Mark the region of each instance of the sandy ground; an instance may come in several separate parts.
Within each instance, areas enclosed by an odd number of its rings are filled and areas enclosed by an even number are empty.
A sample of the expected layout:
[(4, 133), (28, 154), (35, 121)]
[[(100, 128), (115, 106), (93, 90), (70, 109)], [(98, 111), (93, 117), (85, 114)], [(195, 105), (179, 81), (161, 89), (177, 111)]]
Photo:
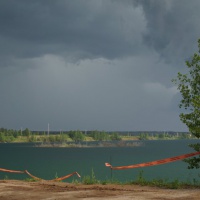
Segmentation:
[(100, 200), (104, 199), (109, 200), (129, 200), (127, 199), (146, 200), (150, 199), (153, 200), (169, 200), (173, 199), (178, 200), (200, 200), (200, 189), (177, 189), (173, 190), (169, 189), (163, 189), (152, 187), (133, 185), (79, 185), (61, 182), (49, 182), (45, 181), (39, 182), (29, 182), (13, 180), (2, 180), (0, 183), (0, 200), (58, 200), (71, 199), (69, 200), (77, 199)]

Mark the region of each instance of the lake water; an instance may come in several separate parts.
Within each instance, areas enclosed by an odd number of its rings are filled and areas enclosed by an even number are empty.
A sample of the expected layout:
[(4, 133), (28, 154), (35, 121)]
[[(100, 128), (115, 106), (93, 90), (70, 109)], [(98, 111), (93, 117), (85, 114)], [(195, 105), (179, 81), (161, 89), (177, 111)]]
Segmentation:
[[(83, 177), (91, 174), (92, 170), (93, 170), (97, 179), (102, 180), (111, 179), (111, 170), (105, 166), (105, 162), (111, 162), (113, 166), (129, 165), (152, 161), (180, 155), (193, 152), (192, 148), (188, 147), (188, 144), (197, 143), (199, 140), (177, 140), (167, 141), (161, 140), (163, 141), (144, 141), (143, 146), (131, 147), (112, 147), (90, 148), (39, 148), (35, 147), (31, 144), (24, 143), (22, 144), (0, 144), (0, 168), (3, 168), (17, 170), (27, 170), (35, 176), (45, 179), (52, 179), (56, 176), (63, 176), (76, 171)], [(176, 162), (160, 165), (135, 169), (121, 170), (113, 170), (112, 174), (113, 178), (123, 182), (128, 181), (135, 180), (142, 169), (143, 175), (147, 180), (151, 180), (155, 178), (160, 178), (170, 180), (178, 179), (184, 181), (193, 181), (193, 179), (200, 180), (200, 173), (199, 169), (189, 170), (187, 168), (187, 164), (182, 161), (176, 161)], [(15, 174), (0, 172), (0, 179), (4, 179), (6, 177), (10, 179), (24, 179), (29, 177), (24, 174)], [(70, 183), (74, 178), (66, 179)]]

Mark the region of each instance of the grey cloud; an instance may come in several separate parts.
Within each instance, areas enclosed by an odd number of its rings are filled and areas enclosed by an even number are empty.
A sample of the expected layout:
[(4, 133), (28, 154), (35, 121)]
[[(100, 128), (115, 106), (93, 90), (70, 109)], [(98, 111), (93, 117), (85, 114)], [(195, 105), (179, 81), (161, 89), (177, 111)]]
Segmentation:
[(22, 0), (16, 1), (9, 0), (0, 2), (0, 42), (5, 47), (0, 50), (1, 59), (6, 56), (21, 57), (37, 57), (46, 54), (63, 54), (64, 57), (72, 57), (75, 59), (104, 57), (111, 59), (119, 57), (136, 55), (146, 51), (145, 44), (151, 48), (155, 49), (166, 62), (177, 64), (182, 64), (182, 57), (187, 58), (195, 51), (197, 40), (200, 34), (200, 26), (198, 22), (200, 17), (198, 7), (200, 3), (196, 0), (189, 1), (185, 0), (177, 0), (157, 1), (153, 0), (145, 1), (141, 0), (135, 1), (110, 1), (100, 0), (87, 1), (83, 0), (79, 1), (67, 1), (63, 0), (57, 1), (38, 1), (40, 0), (30, 1)]
[[(7, 78), (1, 79), (1, 84), (0, 91), (3, 96), (1, 100), (4, 117), (0, 120), (3, 125), (16, 127), (19, 126), (27, 126), (32, 129), (44, 129), (47, 123), (51, 123), (51, 128), (56, 130), (63, 129), (75, 129), (126, 130), (159, 130), (164, 129), (177, 130), (177, 126), (180, 125), (179, 131), (183, 129), (178, 121), (178, 117), (171, 107), (171, 102), (173, 98), (170, 87), (169, 89), (147, 75), (151, 72), (149, 71), (145, 73), (144, 62), (142, 58), (134, 59), (138, 64), (132, 72), (129, 68), (133, 59), (129, 59), (110, 61), (105, 59), (83, 60), (78, 64), (73, 64), (67, 63), (60, 57), (50, 55), (42, 58), (38, 58), (30, 61), (37, 68), (19, 72), (16, 69), (15, 73), (9, 73), (8, 68), (3, 70), (7, 72)], [(152, 66), (154, 62), (152, 59), (148, 64)], [(7, 90), (2, 89), (6, 86)], [(169, 116), (170, 120), (166, 120)]]
[(157, 50), (162, 57), (166, 62), (173, 63), (182, 63), (183, 57), (187, 60), (189, 56), (195, 52), (196, 48), (197, 41), (200, 36), (200, 25), (198, 22), (200, 17), (200, 13), (198, 9), (200, 5), (200, 1), (196, 0), (189, 1), (185, 0), (171, 0), (161, 1), (151, 0), (149, 1), (141, 0), (137, 2), (142, 5), (147, 21), (147, 31), (144, 36), (145, 43)]
[[(0, 35), (4, 42), (4, 50), (1, 50), (1, 54), (9, 54), (21, 57), (26, 57), (40, 56), (47, 53), (56, 54), (56, 53), (85, 52), (85, 55), (93, 57), (102, 57), (113, 58), (125, 55), (130, 55), (136, 53), (140, 47), (141, 32), (143, 31), (145, 22), (138, 16), (142, 15), (142, 10), (135, 8), (130, 8), (125, 2), (125, 4), (113, 1), (44, 1), (27, 1), (22, 0), (18, 1), (0, 1), (0, 22), (1, 28)], [(132, 35), (133, 29), (135, 33)]]

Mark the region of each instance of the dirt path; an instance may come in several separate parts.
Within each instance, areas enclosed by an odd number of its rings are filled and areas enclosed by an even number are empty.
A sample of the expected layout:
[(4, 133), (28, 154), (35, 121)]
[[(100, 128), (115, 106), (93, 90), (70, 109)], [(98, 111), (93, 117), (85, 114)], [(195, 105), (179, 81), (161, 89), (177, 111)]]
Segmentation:
[(111, 200), (126, 200), (130, 199), (143, 200), (173, 200), (171, 199), (180, 200), (200, 200), (200, 189), (180, 189), (176, 190), (155, 188), (156, 187), (146, 187), (134, 185), (128, 185), (124, 186), (120, 185), (78, 185), (66, 183), (58, 182), (28, 182), (12, 180), (2, 180), (0, 183), (0, 200), (58, 200), (71, 199), (69, 200), (77, 199), (98, 200), (102, 199)]

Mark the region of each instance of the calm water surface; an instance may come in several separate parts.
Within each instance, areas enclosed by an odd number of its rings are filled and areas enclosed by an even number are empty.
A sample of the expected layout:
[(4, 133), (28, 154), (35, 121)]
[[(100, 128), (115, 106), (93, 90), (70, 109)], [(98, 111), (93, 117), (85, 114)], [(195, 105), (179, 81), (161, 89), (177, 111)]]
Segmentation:
[[(93, 170), (97, 179), (102, 180), (111, 179), (111, 170), (104, 165), (105, 162), (111, 162), (113, 166), (128, 165), (136, 164), (180, 155), (193, 152), (192, 148), (188, 148), (188, 144), (199, 142), (196, 140), (174, 140), (172, 141), (144, 141), (144, 145), (137, 147), (131, 147), (87, 148), (37, 148), (30, 144), (0, 144), (0, 168), (4, 168), (18, 170), (27, 170), (34, 175), (46, 179), (52, 179), (56, 176), (63, 176), (76, 171), (83, 177), (91, 174), (92, 170)], [(185, 181), (193, 181), (193, 179), (200, 180), (199, 176), (200, 172), (199, 170), (188, 170), (186, 162), (180, 161), (156, 166), (134, 169), (112, 171), (113, 178), (123, 182), (124, 181), (128, 181), (135, 180), (142, 169), (145, 179), (151, 180), (155, 178), (160, 178), (169, 180), (173, 180), (177, 179)], [(13, 174), (2, 172), (0, 172), (0, 179), (7, 177), (10, 179), (23, 179), (28, 178), (27, 175), (21, 174)], [(67, 179), (69, 182), (76, 177)]]

